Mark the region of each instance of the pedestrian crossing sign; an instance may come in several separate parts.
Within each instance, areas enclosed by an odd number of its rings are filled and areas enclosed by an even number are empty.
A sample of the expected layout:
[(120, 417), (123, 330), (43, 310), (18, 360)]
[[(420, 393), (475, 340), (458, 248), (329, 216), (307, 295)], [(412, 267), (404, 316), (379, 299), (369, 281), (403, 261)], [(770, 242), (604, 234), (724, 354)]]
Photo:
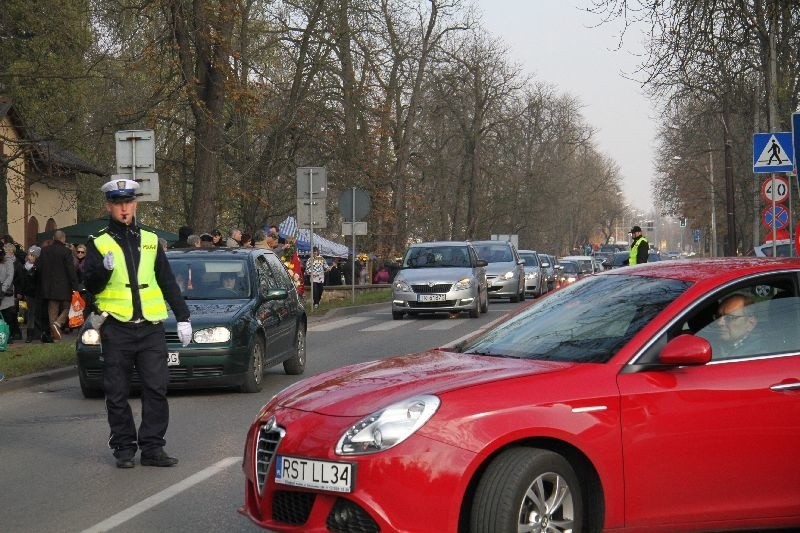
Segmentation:
[(793, 158), (794, 160), (792, 137), (792, 132), (776, 132), (774, 133), (758, 133), (754, 134), (753, 143), (753, 172), (758, 173), (791, 172), (794, 170)]

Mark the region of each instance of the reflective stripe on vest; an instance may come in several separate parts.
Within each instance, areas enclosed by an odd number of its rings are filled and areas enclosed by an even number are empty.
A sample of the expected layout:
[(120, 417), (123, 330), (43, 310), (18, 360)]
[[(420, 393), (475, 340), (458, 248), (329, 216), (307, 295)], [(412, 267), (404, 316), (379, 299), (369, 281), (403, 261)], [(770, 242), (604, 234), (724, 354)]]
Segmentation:
[[(114, 268), (111, 272), (111, 276), (105, 288), (96, 297), (96, 304), (101, 311), (105, 311), (118, 320), (123, 322), (131, 320), (133, 315), (133, 308), (132, 289), (130, 285), (130, 279), (123, 251), (119, 245), (109, 234), (105, 233), (93, 241), (102, 257), (111, 250), (114, 258)], [(155, 261), (157, 253), (158, 239), (157, 234), (140, 229), (141, 240), (140, 257), (137, 275), (143, 317), (147, 320), (154, 321), (159, 321), (167, 318), (167, 310), (163, 295), (155, 277)]]

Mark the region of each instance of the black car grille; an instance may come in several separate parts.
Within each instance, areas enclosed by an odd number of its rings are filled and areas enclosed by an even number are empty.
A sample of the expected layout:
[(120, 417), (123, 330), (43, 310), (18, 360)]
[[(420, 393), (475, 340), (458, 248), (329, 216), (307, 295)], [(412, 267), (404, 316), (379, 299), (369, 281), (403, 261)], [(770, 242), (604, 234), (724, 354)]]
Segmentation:
[(421, 293), (425, 294), (432, 293), (445, 293), (451, 290), (452, 284), (440, 284), (430, 285), (424, 284), (426, 285), (411, 285), (412, 289), (415, 293)]
[(276, 450), (281, 438), (285, 433), (283, 429), (275, 426), (269, 427), (265, 424), (259, 430), (256, 448), (256, 475), (259, 494), (263, 493), (263, 490), (270, 467)]
[[(191, 378), (205, 378), (222, 377), (224, 374), (224, 366), (220, 365), (198, 366), (186, 367), (177, 366), (173, 367), (169, 367), (169, 383), (174, 384), (185, 383)], [(103, 375), (103, 368), (91, 368), (85, 370), (86, 377), (92, 379), (102, 379)], [(134, 368), (131, 379), (131, 383), (137, 385), (141, 384), (141, 379), (136, 369)]]
[(273, 520), (293, 525), (301, 525), (305, 523), (309, 516), (315, 500), (315, 494), (306, 492), (282, 491), (275, 491), (272, 503), (272, 516)]
[(380, 529), (377, 524), (366, 511), (354, 502), (339, 497), (331, 510), (327, 518), (326, 523), (328, 530), (334, 533), (379, 533)]
[(167, 345), (168, 344), (179, 344), (180, 342), (178, 337), (177, 332), (173, 332), (169, 331), (165, 333), (165, 337)]
[(409, 307), (412, 309), (432, 309), (446, 307), (451, 307), (455, 305), (457, 301), (440, 301), (438, 302), (409, 302)]
[(489, 287), (488, 288), (488, 292), (497, 292), (502, 290), (504, 288), (500, 286), (491, 286)]

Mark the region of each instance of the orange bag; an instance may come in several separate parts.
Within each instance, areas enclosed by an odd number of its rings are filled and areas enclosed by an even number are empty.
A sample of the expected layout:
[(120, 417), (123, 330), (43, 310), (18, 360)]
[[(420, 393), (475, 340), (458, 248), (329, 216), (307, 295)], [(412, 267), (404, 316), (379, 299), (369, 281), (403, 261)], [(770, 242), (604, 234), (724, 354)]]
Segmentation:
[(78, 291), (72, 292), (72, 298), (68, 316), (68, 327), (73, 329), (82, 326), (84, 322), (84, 317), (83, 312), (85, 308), (85, 302)]

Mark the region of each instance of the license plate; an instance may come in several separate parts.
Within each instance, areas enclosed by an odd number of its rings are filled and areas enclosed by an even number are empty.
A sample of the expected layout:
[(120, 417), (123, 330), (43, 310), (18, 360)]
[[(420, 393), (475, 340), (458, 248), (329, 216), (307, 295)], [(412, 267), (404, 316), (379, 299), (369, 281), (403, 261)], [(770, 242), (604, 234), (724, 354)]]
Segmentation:
[(352, 492), (354, 469), (352, 463), (333, 462), (283, 456), (277, 455), (276, 460), (275, 482), (281, 484), (337, 492)]
[(437, 302), (446, 300), (446, 294), (421, 294), (417, 296), (419, 302)]
[(167, 358), (167, 362), (168, 366), (176, 366), (180, 365), (179, 353), (175, 352), (168, 352)]

